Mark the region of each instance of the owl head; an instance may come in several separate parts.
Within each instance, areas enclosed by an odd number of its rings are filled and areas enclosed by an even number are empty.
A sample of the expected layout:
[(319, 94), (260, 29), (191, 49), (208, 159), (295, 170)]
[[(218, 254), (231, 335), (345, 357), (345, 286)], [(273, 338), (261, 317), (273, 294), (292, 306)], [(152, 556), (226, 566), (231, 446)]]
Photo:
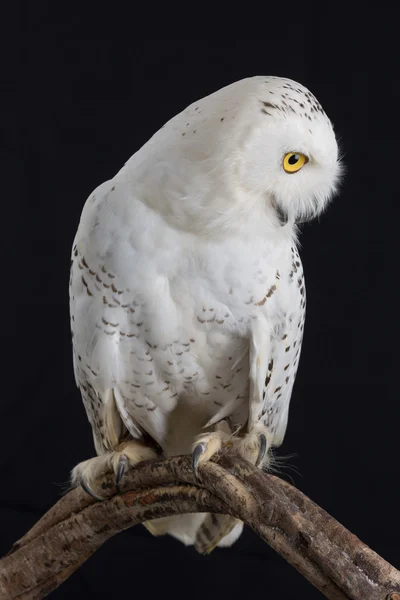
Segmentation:
[(286, 78), (257, 76), (244, 79), (227, 86), (192, 104), (164, 125), (131, 160), (142, 180), (146, 179), (147, 201), (175, 226), (198, 231), (230, 231), (249, 227), (257, 230), (279, 228), (285, 223), (290, 227), (297, 223), (317, 216), (324, 210), (337, 190), (342, 170), (338, 150), (338, 146), (332, 123), (313, 94), (302, 85)]

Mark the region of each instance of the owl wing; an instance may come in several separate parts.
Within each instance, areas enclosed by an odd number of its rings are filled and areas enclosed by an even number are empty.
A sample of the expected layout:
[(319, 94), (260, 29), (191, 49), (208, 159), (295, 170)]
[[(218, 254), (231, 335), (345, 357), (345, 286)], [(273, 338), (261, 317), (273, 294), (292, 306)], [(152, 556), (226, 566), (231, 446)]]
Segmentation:
[(269, 322), (265, 315), (254, 321), (250, 346), (250, 384), (249, 417), (248, 429), (251, 430), (259, 424), (264, 425), (271, 432), (271, 442), (273, 446), (279, 446), (283, 441), (287, 426), (290, 401), (299, 363), (304, 329), (305, 318), (306, 296), (304, 278), (301, 261), (296, 249), (294, 249), (291, 270), (288, 274), (281, 273), (282, 284), (283, 304), (282, 318), (273, 323)]
[[(136, 439), (146, 434), (155, 438), (164, 425), (160, 416), (147, 399), (135, 402), (135, 395), (140, 386), (136, 380), (145, 378), (149, 369), (148, 347), (138, 339), (137, 331), (140, 326), (146, 327), (141, 310), (135, 300), (135, 284), (127, 286), (126, 278), (119, 275), (120, 270), (118, 261), (128, 259), (133, 281), (140, 280), (140, 276), (134, 271), (135, 257), (127, 256), (128, 251), (122, 252), (114, 246), (121, 225), (113, 211), (112, 199), (118, 194), (127, 193), (122, 186), (116, 186), (112, 180), (98, 187), (88, 199), (84, 207), (72, 250), (70, 278), (70, 313), (75, 381), (80, 391), (88, 419), (91, 425), (96, 450), (99, 455), (113, 448), (129, 434)], [(157, 386), (165, 387), (164, 382), (160, 381)]]
[[(118, 412), (113, 388), (103, 389), (97, 385), (92, 372), (89, 373), (77, 363), (77, 350), (75, 347), (73, 357), (75, 379), (77, 386), (80, 390), (87, 417), (92, 429), (95, 448), (98, 454), (102, 454), (108, 450), (112, 450), (124, 437), (126, 430)], [(90, 367), (86, 368), (90, 371)]]
[[(94, 312), (98, 314), (97, 320), (101, 322), (102, 311), (98, 309), (99, 303), (98, 292), (93, 285), (89, 288), (84, 274), (86, 261), (80, 253), (75, 243), (71, 267), (70, 292), (70, 308), (74, 374), (76, 384), (80, 391), (88, 420), (91, 425), (96, 452), (101, 454), (116, 447), (119, 442), (123, 440), (128, 431), (134, 438), (141, 438), (143, 431), (127, 412), (125, 406), (124, 399), (117, 385), (111, 385), (91, 360), (91, 353), (89, 349), (93, 347), (100, 336), (105, 333), (90, 326)], [(104, 351), (103, 361), (108, 361)]]

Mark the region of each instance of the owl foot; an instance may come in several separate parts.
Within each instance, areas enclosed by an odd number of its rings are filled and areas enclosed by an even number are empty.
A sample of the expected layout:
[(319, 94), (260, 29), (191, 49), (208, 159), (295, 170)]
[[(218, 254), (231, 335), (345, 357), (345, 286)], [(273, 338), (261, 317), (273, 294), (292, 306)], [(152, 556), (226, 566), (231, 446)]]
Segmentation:
[(115, 483), (117, 491), (120, 492), (120, 486), (124, 476), (130, 467), (134, 466), (143, 461), (155, 458), (158, 455), (154, 449), (144, 445), (138, 441), (132, 440), (118, 445), (115, 451), (104, 454), (79, 463), (72, 471), (71, 480), (74, 487), (79, 485), (90, 495), (97, 500), (101, 501), (108, 497), (107, 493), (101, 494), (104, 489), (101, 483), (105, 475), (112, 471), (115, 473)]
[(259, 451), (255, 465), (258, 467), (259, 466), (263, 463), (267, 453), (268, 445), (267, 437), (266, 437), (265, 433), (260, 433), (259, 436)]
[(223, 420), (215, 425), (215, 431), (198, 436), (193, 446), (192, 455), (192, 468), (197, 479), (199, 479), (199, 465), (210, 460), (213, 455), (219, 452), (223, 445), (228, 446), (230, 442), (232, 435), (230, 426), (228, 420)]
[(197, 479), (199, 478), (199, 466), (211, 459), (213, 455), (225, 448), (230, 448), (237, 452), (242, 457), (258, 467), (262, 468), (268, 458), (268, 452), (270, 445), (270, 435), (267, 429), (262, 426), (256, 428), (243, 436), (237, 436), (230, 431), (226, 431), (227, 425), (222, 425), (225, 421), (221, 421), (219, 430), (199, 436), (196, 440), (193, 446), (192, 457), (192, 467)]
[(271, 446), (271, 435), (267, 428), (258, 425), (257, 427), (235, 441), (235, 449), (239, 455), (261, 469), (265, 466), (268, 461), (268, 452)]

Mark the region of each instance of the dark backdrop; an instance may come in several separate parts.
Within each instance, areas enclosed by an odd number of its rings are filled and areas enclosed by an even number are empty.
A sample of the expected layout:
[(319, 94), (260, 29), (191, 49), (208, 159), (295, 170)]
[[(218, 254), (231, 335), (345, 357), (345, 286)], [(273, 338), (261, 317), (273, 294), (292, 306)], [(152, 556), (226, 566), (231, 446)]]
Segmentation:
[[(395, 566), (400, 567), (398, 512), (398, 420), (399, 416), (397, 322), (398, 291), (393, 279), (398, 271), (397, 173), (399, 169), (398, 126), (399, 83), (395, 48), (382, 48), (390, 18), (381, 25), (372, 14), (367, 22), (348, 24), (343, 15), (317, 8), (313, 14), (299, 13), (293, 21), (282, 16), (261, 40), (139, 40), (110, 27), (108, 35), (95, 37), (95, 22), (83, 32), (52, 20), (25, 15), (18, 57), (9, 49), (4, 73), (10, 76), (3, 113), (6, 171), (3, 177), (2, 220), (2, 325), (5, 386), (0, 404), (0, 555), (59, 498), (74, 464), (93, 454), (92, 436), (73, 377), (68, 308), (69, 254), (83, 204), (94, 187), (111, 176), (163, 123), (191, 102), (235, 80), (254, 74), (286, 75), (308, 86), (322, 103), (338, 131), (347, 171), (340, 196), (320, 220), (304, 227), (301, 241), (308, 291), (308, 311), (302, 357), (292, 400), (287, 434), (280, 456), (291, 455), (282, 474)], [(247, 593), (283, 599), (323, 597), (248, 529), (232, 549), (218, 549), (204, 558), (169, 537), (154, 539), (140, 525), (108, 542), (52, 596), (56, 599), (121, 597), (125, 590), (152, 598), (161, 593), (179, 598), (238, 598)], [(379, 44), (371, 34), (372, 28), (380, 34)]]

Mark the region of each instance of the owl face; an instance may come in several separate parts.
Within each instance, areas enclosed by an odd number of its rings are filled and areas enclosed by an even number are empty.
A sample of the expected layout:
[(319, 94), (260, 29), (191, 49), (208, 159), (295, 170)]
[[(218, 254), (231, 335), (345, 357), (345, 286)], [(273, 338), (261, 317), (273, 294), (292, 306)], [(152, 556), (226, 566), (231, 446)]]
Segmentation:
[(144, 201), (174, 227), (198, 233), (228, 235), (245, 229), (250, 235), (257, 230), (262, 235), (273, 233), (281, 223), (281, 212), (291, 224), (317, 216), (327, 205), (338, 186), (341, 170), (338, 155), (338, 147), (332, 124), (317, 100), (305, 87), (289, 79), (257, 76), (235, 82), (195, 102), (173, 118), (127, 163), (127, 169), (136, 172), (141, 185), (146, 182), (146, 194)]
[(252, 111), (259, 111), (254, 126), (250, 126), (243, 147), (240, 178), (245, 186), (264, 201), (283, 212), (291, 221), (301, 221), (315, 217), (324, 210), (337, 189), (342, 171), (338, 154), (338, 146), (332, 124), (319, 103), (307, 89), (291, 80), (272, 78), (259, 88), (257, 95), (253, 100)]

